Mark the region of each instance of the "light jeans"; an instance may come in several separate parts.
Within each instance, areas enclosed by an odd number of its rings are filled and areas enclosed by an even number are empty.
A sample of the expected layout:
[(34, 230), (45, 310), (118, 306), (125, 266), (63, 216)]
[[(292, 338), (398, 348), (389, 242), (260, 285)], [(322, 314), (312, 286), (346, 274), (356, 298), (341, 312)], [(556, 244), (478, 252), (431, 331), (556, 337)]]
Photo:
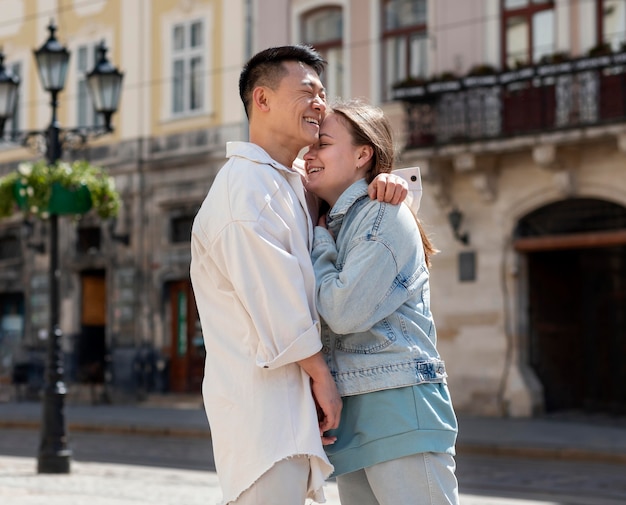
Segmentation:
[(455, 462), (453, 456), (442, 453), (421, 453), (385, 462), (353, 472), (337, 476), (337, 482), (341, 505), (459, 505), (458, 486), (455, 474)]
[(240, 495), (237, 500), (228, 503), (234, 505), (304, 505), (306, 499), (310, 465), (308, 456), (297, 456), (277, 462), (270, 470), (265, 473), (249, 488)]

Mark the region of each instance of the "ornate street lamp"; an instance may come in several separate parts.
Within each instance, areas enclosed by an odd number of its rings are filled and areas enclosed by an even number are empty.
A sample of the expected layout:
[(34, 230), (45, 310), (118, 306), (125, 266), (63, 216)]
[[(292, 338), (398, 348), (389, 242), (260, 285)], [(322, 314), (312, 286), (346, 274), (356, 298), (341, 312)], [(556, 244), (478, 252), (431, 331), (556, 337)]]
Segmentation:
[(105, 128), (111, 129), (111, 116), (117, 109), (120, 96), (123, 74), (113, 67), (106, 57), (107, 48), (103, 39), (98, 48), (98, 60), (93, 70), (87, 74), (87, 82), (96, 112), (103, 114), (105, 121)]
[(46, 91), (53, 93), (58, 93), (64, 89), (67, 72), (70, 56), (70, 52), (60, 44), (55, 35), (56, 27), (52, 21), (48, 27), (50, 34), (48, 40), (38, 49), (34, 51), (40, 78), (43, 86)]
[[(33, 146), (32, 139), (43, 139), (45, 143), (45, 152), (48, 163), (53, 167), (60, 160), (66, 143), (84, 143), (89, 139), (112, 131), (110, 120), (118, 105), (123, 75), (108, 62), (104, 43), (100, 44), (99, 58), (93, 71), (88, 74), (89, 90), (95, 93), (92, 100), (98, 113), (102, 113), (105, 118), (104, 128), (99, 126), (70, 129), (61, 129), (57, 120), (58, 94), (64, 89), (70, 55), (69, 51), (59, 43), (55, 35), (56, 27), (52, 21), (48, 28), (50, 34), (48, 40), (34, 52), (42, 85), (51, 96), (52, 115), (50, 124), (45, 131), (12, 132), (10, 140), (19, 141), (26, 146)], [(50, 259), (49, 268), (50, 318), (44, 391), (41, 437), (38, 458), (38, 473), (70, 473), (71, 451), (68, 446), (64, 409), (66, 390), (64, 379), (64, 358), (61, 346), (62, 332), (60, 328), (60, 279), (58, 235), (58, 213), (50, 212)], [(0, 128), (0, 138), (4, 137), (3, 128), (5, 120), (13, 114), (13, 106), (19, 81), (5, 70), (0, 59)]]

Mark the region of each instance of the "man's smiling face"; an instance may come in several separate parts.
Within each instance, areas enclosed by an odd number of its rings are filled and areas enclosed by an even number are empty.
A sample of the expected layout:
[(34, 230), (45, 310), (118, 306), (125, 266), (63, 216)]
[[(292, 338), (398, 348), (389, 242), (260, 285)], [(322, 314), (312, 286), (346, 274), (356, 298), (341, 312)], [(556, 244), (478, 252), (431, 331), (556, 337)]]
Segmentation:
[(326, 110), (326, 101), (325, 90), (317, 73), (310, 67), (301, 63), (288, 61), (283, 64), (289, 72), (282, 79), (277, 89), (270, 92), (273, 117), (272, 124), (277, 137), (275, 142), (282, 142), (292, 146), (296, 152), (307, 146), (317, 142), (319, 135), (319, 129)]

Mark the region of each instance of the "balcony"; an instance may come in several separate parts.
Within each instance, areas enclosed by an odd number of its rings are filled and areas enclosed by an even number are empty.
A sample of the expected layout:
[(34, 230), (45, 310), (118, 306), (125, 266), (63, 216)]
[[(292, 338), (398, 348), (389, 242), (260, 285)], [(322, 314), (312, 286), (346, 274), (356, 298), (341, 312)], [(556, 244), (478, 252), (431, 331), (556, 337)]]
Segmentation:
[(426, 83), (400, 86), (393, 90), (393, 99), (405, 102), (407, 112), (407, 149), (437, 147), (460, 143), (499, 140), (526, 135), (580, 129), (626, 122), (626, 51), (617, 53), (573, 59), (556, 63), (536, 65), (510, 71), (496, 72), (480, 75), (469, 75), (458, 79), (432, 80)]

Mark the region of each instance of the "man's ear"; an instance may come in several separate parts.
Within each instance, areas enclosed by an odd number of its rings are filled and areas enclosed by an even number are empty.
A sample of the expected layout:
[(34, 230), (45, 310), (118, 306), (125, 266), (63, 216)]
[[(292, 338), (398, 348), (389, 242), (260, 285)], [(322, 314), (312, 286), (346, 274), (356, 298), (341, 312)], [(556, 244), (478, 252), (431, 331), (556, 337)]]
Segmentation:
[(262, 111), (266, 111), (269, 110), (269, 91), (266, 87), (262, 86), (258, 86), (253, 89), (252, 95), (252, 101), (255, 107)]

